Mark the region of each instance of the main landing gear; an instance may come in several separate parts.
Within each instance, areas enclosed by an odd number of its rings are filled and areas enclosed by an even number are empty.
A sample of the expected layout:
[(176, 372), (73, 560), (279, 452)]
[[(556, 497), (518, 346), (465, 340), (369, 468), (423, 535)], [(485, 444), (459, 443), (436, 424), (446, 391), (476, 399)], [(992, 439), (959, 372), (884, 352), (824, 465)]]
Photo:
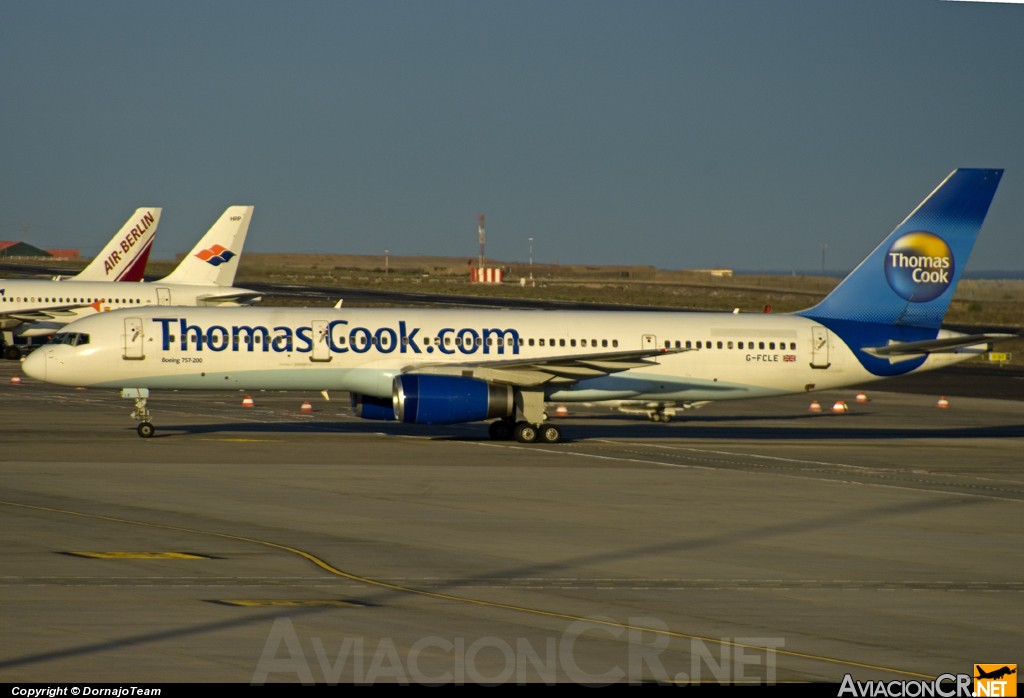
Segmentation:
[(559, 427), (546, 421), (548, 416), (544, 410), (544, 393), (540, 390), (517, 389), (515, 393), (516, 406), (523, 416), (522, 420), (516, 421), (513, 415), (491, 423), (489, 427), (490, 437), (495, 440), (510, 440), (514, 438), (518, 443), (541, 443), (552, 444), (561, 441), (561, 431)]
[(546, 443), (551, 444), (559, 442), (561, 438), (561, 429), (556, 425), (548, 423), (534, 424), (527, 421), (520, 421), (516, 422), (511, 419), (503, 419), (490, 423), (489, 428), (489, 434), (492, 440), (515, 440), (520, 443)]
[(656, 409), (648, 412), (647, 415), (650, 421), (655, 422), (669, 423), (671, 420), (671, 415), (660, 409)]

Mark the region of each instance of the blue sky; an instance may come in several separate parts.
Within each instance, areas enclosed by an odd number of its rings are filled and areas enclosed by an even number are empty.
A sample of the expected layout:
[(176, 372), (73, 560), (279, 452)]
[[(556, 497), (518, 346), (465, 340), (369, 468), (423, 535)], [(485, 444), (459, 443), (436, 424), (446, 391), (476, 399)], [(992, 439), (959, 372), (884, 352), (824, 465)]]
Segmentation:
[(668, 269), (722, 266), (754, 270), (816, 270), (825, 244), (829, 269), (850, 270), (956, 166), (1005, 167), (1007, 171), (967, 271), (1024, 269), (1024, 6), (920, 0), (424, 1), (75, 1), (19, 2), (0, 3), (0, 239), (23, 239), (46, 247), (73, 247), (94, 255), (136, 206), (164, 206), (154, 257), (167, 258), (189, 249), (228, 204), (256, 205), (248, 251), (476, 256), (476, 215), (487, 214), (488, 258), (526, 261), (531, 236), (537, 262), (648, 264)]

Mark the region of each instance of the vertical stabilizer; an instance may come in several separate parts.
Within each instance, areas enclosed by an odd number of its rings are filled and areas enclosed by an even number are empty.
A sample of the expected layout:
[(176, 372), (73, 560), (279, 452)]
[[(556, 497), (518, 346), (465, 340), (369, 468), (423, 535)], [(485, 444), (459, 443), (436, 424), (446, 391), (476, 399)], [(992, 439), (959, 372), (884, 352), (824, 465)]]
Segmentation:
[(123, 226), (93, 260), (73, 279), (83, 281), (142, 281), (161, 214), (162, 208), (143, 207), (136, 210)]
[(159, 283), (176, 284), (232, 286), (253, 212), (254, 206), (230, 206), (191, 251), (185, 256), (177, 267)]
[(823, 322), (833, 320), (936, 329), (940, 327), (1003, 173), (1002, 169), (962, 169), (954, 171), (863, 261), (819, 304), (797, 314)]

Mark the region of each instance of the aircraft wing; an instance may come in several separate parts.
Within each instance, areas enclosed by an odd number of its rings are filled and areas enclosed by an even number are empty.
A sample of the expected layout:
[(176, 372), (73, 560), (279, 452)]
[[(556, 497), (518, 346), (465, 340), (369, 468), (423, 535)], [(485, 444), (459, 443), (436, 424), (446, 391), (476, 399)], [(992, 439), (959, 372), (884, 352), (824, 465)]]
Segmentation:
[(15, 311), (6, 311), (0, 310), (0, 318), (11, 319), (26, 323), (32, 323), (49, 320), (66, 318), (75, 314), (75, 310), (92, 306), (95, 304), (85, 303), (69, 304), (60, 306), (48, 307), (44, 309), (23, 309)]
[(879, 358), (951, 352), (959, 348), (978, 345), (985, 343), (993, 343), (1018, 338), (1018, 334), (994, 333), (985, 333), (911, 342), (890, 342), (887, 346), (866, 348), (862, 350)]
[(255, 302), (261, 299), (262, 294), (252, 291), (237, 288), (234, 292), (221, 294), (209, 294), (198, 296), (196, 300), (198, 304), (203, 305), (234, 304), (245, 304)]
[(580, 355), (569, 355), (529, 359), (505, 359), (456, 363), (421, 364), (404, 368), (402, 373), (407, 373), (462, 376), (523, 387), (528, 387), (551, 383), (564, 384), (657, 364), (656, 357), (688, 351), (693, 349), (645, 349)]

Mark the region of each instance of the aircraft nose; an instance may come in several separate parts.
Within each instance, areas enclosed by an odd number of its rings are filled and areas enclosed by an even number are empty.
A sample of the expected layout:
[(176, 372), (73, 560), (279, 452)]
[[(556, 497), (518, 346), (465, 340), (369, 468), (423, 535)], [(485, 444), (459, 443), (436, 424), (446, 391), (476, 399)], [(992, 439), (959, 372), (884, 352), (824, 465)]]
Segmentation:
[(46, 382), (46, 370), (48, 349), (41, 348), (34, 351), (25, 358), (22, 363), (22, 369), (25, 374), (31, 378)]

